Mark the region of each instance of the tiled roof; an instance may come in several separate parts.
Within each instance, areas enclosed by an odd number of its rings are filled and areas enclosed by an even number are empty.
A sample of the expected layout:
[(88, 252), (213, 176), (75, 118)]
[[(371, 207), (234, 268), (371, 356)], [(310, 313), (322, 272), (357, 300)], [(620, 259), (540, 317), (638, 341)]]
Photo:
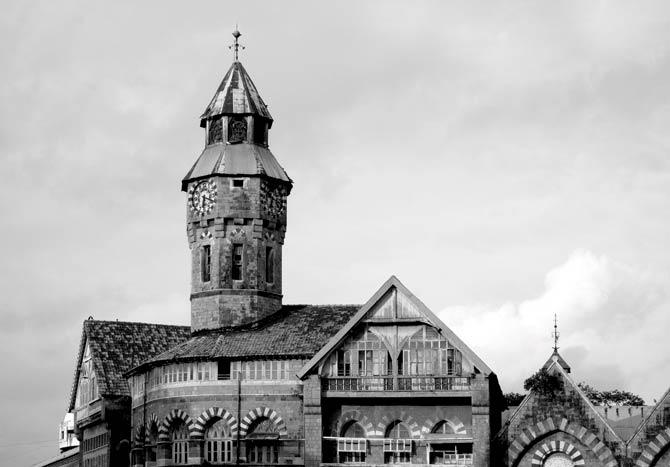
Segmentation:
[(129, 395), (128, 385), (124, 373), (130, 370), (141, 362), (182, 343), (190, 337), (190, 327), (169, 325), (130, 322), (89, 320), (84, 321), (82, 337), (78, 357), (69, 410), (73, 410), (81, 361), (87, 339), (89, 344), (94, 369), (99, 387), (99, 393), (103, 396), (124, 396)]
[(292, 183), (290, 178), (269, 149), (265, 147), (249, 143), (233, 144), (216, 143), (206, 146), (202, 153), (182, 181), (182, 190), (185, 191), (190, 180), (213, 175), (265, 175), (285, 182)]
[(195, 335), (188, 340), (144, 362), (141, 366), (134, 369), (130, 374), (141, 371), (147, 367), (170, 361), (181, 360), (201, 360), (221, 358), (235, 358), (244, 359), (270, 357), (310, 358), (334, 335), (347, 323), (360, 307), (359, 305), (285, 305), (280, 311), (261, 321), (249, 326), (205, 332)]
[(248, 74), (240, 62), (235, 61), (228, 70), (216, 92), (209, 104), (201, 116), (201, 125), (204, 129), (206, 120), (224, 114), (251, 114), (260, 116), (266, 118), (272, 122), (272, 118), (264, 102)]

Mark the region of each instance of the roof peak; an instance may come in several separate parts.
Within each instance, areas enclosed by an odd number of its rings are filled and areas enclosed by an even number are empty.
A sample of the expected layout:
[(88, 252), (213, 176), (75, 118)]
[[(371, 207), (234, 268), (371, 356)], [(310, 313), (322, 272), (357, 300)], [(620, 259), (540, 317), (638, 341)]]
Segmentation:
[(201, 116), (201, 127), (206, 128), (206, 120), (211, 120), (221, 115), (255, 115), (269, 121), (268, 128), (272, 123), (273, 119), (268, 110), (267, 106), (263, 100), (245, 68), (236, 58), (230, 66), (210, 102)]

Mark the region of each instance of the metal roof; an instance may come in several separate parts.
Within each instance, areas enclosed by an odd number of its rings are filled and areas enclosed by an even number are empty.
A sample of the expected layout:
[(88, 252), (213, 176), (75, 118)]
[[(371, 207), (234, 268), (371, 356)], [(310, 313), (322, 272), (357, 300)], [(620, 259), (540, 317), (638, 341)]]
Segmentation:
[(182, 181), (182, 190), (186, 190), (188, 181), (199, 178), (214, 175), (263, 175), (286, 182), (293, 183), (269, 149), (259, 145), (244, 143), (235, 144), (221, 143), (206, 146), (198, 159)]
[(224, 114), (250, 114), (264, 117), (270, 121), (270, 125), (273, 120), (264, 102), (247, 72), (239, 61), (235, 61), (228, 70), (216, 92), (209, 104), (201, 116), (201, 127), (206, 127), (205, 120)]

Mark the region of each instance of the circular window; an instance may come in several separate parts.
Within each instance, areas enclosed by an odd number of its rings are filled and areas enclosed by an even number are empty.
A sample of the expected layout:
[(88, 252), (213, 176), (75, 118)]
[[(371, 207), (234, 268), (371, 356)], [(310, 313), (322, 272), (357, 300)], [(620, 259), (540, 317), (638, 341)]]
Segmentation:
[(563, 453), (555, 453), (549, 455), (545, 460), (542, 467), (574, 467), (574, 463), (569, 456)]

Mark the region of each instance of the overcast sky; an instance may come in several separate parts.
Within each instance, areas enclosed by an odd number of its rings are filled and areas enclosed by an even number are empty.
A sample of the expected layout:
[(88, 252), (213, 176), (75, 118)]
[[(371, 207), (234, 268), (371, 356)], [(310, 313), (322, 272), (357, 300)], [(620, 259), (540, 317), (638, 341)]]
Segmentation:
[(57, 426), (66, 411), (83, 319), (88, 318), (189, 324), (189, 253), (185, 233), (185, 197), (179, 183), (203, 148), (204, 134), (197, 121), (232, 60), (228, 47), (236, 21), (243, 34), (241, 59), (276, 119), (270, 135), (271, 149), (296, 184), (288, 202), (289, 221), (284, 256), (284, 303), (363, 303), (394, 273), (497, 372), (504, 392), (522, 390), (523, 380), (550, 357), (553, 313), (559, 314), (561, 354), (572, 364), (574, 377), (602, 389), (619, 388), (637, 392), (650, 404), (670, 386), (670, 247), (670, 2), (549, 1), (461, 2), (163, 2), (4, 2), (0, 23), (0, 146), (2, 241), (0, 357), (2, 363), (0, 453), (3, 461), (22, 466), (56, 454)]

